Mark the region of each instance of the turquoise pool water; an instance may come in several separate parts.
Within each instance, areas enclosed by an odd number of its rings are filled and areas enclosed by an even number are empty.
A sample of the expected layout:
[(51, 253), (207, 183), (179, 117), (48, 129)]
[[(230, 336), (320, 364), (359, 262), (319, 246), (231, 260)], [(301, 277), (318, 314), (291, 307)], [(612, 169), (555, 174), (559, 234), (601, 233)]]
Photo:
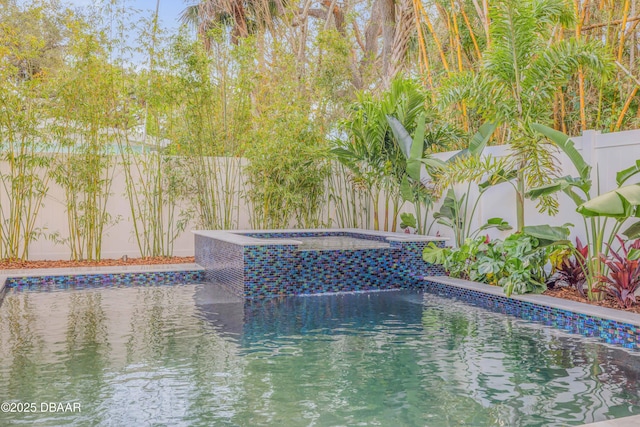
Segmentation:
[[(37, 412), (0, 412), (0, 425), (79, 426), (256, 426), (263, 425), (294, 426), (546, 426), (579, 424), (640, 413), (640, 356), (574, 336), (419, 291), (403, 291), (283, 298), (245, 303), (208, 285), (178, 285), (43, 292), (8, 292), (0, 310), (0, 402), (35, 404)], [(79, 403), (81, 411), (42, 411), (42, 403)]]

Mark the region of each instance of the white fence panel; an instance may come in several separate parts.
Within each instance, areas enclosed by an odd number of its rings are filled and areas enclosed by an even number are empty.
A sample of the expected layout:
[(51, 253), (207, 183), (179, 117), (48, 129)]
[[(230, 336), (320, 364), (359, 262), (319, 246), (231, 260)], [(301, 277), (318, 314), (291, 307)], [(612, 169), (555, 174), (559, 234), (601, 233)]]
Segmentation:
[[(632, 166), (640, 157), (640, 130), (604, 134), (594, 131), (587, 131), (580, 137), (573, 138), (576, 148), (592, 168), (592, 196), (606, 192), (616, 188), (616, 172)], [(516, 222), (516, 192), (510, 184), (501, 184), (487, 190), (480, 202), (474, 218), (474, 228), (479, 227), (492, 217), (500, 217), (506, 220), (515, 228)], [(559, 213), (552, 218), (538, 211), (535, 202), (527, 199), (525, 203), (525, 225), (535, 225), (542, 224), (559, 225), (570, 223), (576, 225), (572, 230), (572, 239), (577, 236), (584, 240), (585, 232), (583, 218), (576, 211), (574, 202), (563, 193), (558, 195)], [(555, 156), (558, 161), (558, 176), (577, 176), (577, 171), (566, 155), (559, 150), (555, 150)], [(498, 157), (510, 156), (508, 146), (487, 147), (483, 154)], [(452, 237), (451, 230), (436, 223), (432, 229), (432, 234), (438, 233), (447, 237)], [(500, 232), (496, 230), (492, 230), (487, 233), (493, 238), (505, 238), (511, 231)], [(441, 159), (446, 159), (457, 152), (449, 152), (436, 155)], [(457, 186), (455, 191), (460, 195), (467, 187)], [(626, 184), (640, 182), (640, 177), (635, 177)], [(434, 210), (438, 210), (441, 204), (437, 204)]]

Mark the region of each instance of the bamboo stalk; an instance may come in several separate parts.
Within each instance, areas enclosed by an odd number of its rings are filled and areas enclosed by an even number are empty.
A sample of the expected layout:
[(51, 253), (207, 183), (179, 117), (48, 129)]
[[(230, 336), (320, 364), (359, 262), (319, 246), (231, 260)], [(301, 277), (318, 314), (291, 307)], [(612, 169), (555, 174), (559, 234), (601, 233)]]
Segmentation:
[[(420, 18), (419, 10), (417, 4), (421, 0), (412, 0), (414, 11), (414, 15), (416, 23), (416, 28), (420, 50), (419, 58), (421, 59), (420, 63), (424, 69), (427, 79), (429, 83), (429, 89), (433, 89), (433, 82), (429, 63), (429, 59), (426, 50), (426, 46), (422, 29)], [(433, 96), (433, 91), (430, 91), (431, 96)]]
[(617, 59), (618, 63), (622, 61), (622, 57), (624, 50), (625, 37), (626, 25), (627, 23), (630, 4), (630, 0), (625, 0), (623, 8), (623, 18), (622, 18), (620, 34), (618, 50)]
[(431, 22), (423, 6), (421, 1), (417, 1), (417, 4), (423, 18), (433, 38), (437, 48), (444, 67), (447, 72), (450, 71), (448, 62), (439, 39)]
[(615, 126), (614, 131), (618, 131), (621, 127), (625, 116), (632, 102), (640, 87), (636, 85), (627, 99), (620, 114)]
[(450, 0), (451, 10), (451, 16), (453, 24), (453, 30), (454, 28), (453, 34), (456, 48), (456, 52), (458, 64), (458, 71), (461, 72), (463, 71), (462, 54), (461, 43), (459, 31), (458, 21), (457, 21), (454, 0)]
[(463, 4), (459, 4), (460, 11), (464, 21), (468, 29), (474, 48), (476, 52), (477, 58), (479, 61), (482, 57), (482, 55), (476, 38), (474, 32), (473, 28), (467, 15), (464, 9)]
[[(584, 76), (583, 67), (580, 65), (578, 69), (578, 79), (580, 114), (580, 121), (582, 130), (586, 130), (587, 126), (586, 117), (585, 96), (584, 83)], [(579, 0), (574, 0), (574, 10), (576, 15), (577, 21), (575, 31), (576, 40), (580, 40), (581, 30), (582, 26), (584, 17), (584, 13), (580, 14)]]

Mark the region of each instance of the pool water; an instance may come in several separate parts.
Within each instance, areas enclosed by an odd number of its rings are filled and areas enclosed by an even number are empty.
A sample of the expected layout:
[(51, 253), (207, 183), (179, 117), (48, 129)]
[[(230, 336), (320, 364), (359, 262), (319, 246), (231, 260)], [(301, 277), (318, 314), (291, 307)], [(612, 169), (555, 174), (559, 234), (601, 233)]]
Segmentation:
[(371, 249), (392, 248), (388, 242), (368, 239), (359, 238), (348, 236), (328, 236), (306, 237), (295, 237), (286, 239), (274, 238), (268, 239), (277, 243), (284, 241), (295, 240), (301, 242), (297, 249), (301, 251), (336, 250), (358, 250)]
[(82, 412), (0, 413), (0, 425), (77, 426), (261, 426), (537, 426), (574, 425), (640, 413), (640, 355), (420, 291), (396, 291), (283, 298), (244, 302), (211, 285), (177, 285), (42, 292), (8, 292), (0, 310), (0, 401), (32, 403), (80, 403)]

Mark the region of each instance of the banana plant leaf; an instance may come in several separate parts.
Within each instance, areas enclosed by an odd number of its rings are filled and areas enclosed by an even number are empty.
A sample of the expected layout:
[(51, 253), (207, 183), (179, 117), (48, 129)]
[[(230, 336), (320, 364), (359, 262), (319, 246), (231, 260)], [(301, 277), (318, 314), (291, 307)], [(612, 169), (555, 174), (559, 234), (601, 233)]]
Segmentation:
[(424, 138), (426, 126), (426, 120), (424, 115), (422, 115), (418, 118), (416, 130), (413, 138), (408, 132), (401, 122), (396, 118), (390, 115), (386, 115), (386, 119), (394, 136), (398, 143), (401, 150), (407, 159), (418, 159), (422, 158), (424, 143)]
[(459, 214), (461, 210), (461, 206), (464, 202), (466, 195), (464, 193), (458, 201), (454, 191), (451, 189), (449, 189), (438, 212), (434, 212), (433, 216), (435, 220), (436, 219), (447, 219), (453, 221), (451, 222), (459, 221)]
[(410, 159), (410, 154), (412, 150), (413, 140), (405, 128), (399, 120), (392, 116), (386, 115), (387, 122), (388, 122), (394, 136), (398, 143), (401, 150), (407, 159)]
[(494, 132), (497, 127), (497, 123), (492, 123), (490, 122), (482, 124), (475, 135), (471, 139), (468, 147), (460, 151), (446, 161), (449, 162), (460, 157), (473, 156), (479, 156), (485, 148)]
[(394, 136), (407, 160), (406, 172), (409, 177), (416, 181), (424, 182), (428, 181), (428, 176), (427, 167), (432, 168), (443, 168), (445, 163), (437, 159), (429, 158), (423, 158), (424, 146), (424, 139), (426, 128), (426, 119), (424, 115), (419, 116), (416, 129), (413, 138), (409, 134), (400, 121), (393, 116), (387, 115), (386, 118)]
[(538, 132), (545, 136), (556, 144), (569, 158), (576, 168), (580, 177), (586, 182), (590, 180), (591, 167), (586, 162), (582, 156), (577, 150), (571, 138), (565, 134), (561, 132), (540, 124), (532, 124), (531, 127)]
[(636, 222), (629, 227), (624, 231), (621, 233), (630, 240), (632, 240), (640, 238), (640, 222)]
[(578, 212), (586, 217), (603, 216), (624, 219), (635, 216), (639, 213), (637, 208), (640, 203), (640, 184), (633, 184), (610, 191), (592, 199), (581, 205), (577, 208)]
[(618, 172), (616, 175), (616, 179), (618, 186), (622, 186), (627, 180), (640, 172), (640, 160), (636, 160), (636, 164), (628, 168)]
[(565, 224), (562, 226), (552, 226), (545, 224), (541, 225), (531, 226), (525, 226), (523, 230), (524, 233), (538, 239), (539, 243), (539, 247), (545, 247), (553, 244), (570, 243), (569, 238), (570, 232), (569, 227), (573, 224)]
[(410, 202), (414, 202), (414, 195), (413, 190), (409, 181), (406, 175), (405, 175), (401, 183), (400, 188), (400, 194), (403, 200), (406, 201)]
[(498, 217), (488, 218), (487, 223), (480, 227), (479, 231), (483, 231), (492, 228), (502, 231), (510, 230), (513, 228), (507, 221), (502, 218)]

